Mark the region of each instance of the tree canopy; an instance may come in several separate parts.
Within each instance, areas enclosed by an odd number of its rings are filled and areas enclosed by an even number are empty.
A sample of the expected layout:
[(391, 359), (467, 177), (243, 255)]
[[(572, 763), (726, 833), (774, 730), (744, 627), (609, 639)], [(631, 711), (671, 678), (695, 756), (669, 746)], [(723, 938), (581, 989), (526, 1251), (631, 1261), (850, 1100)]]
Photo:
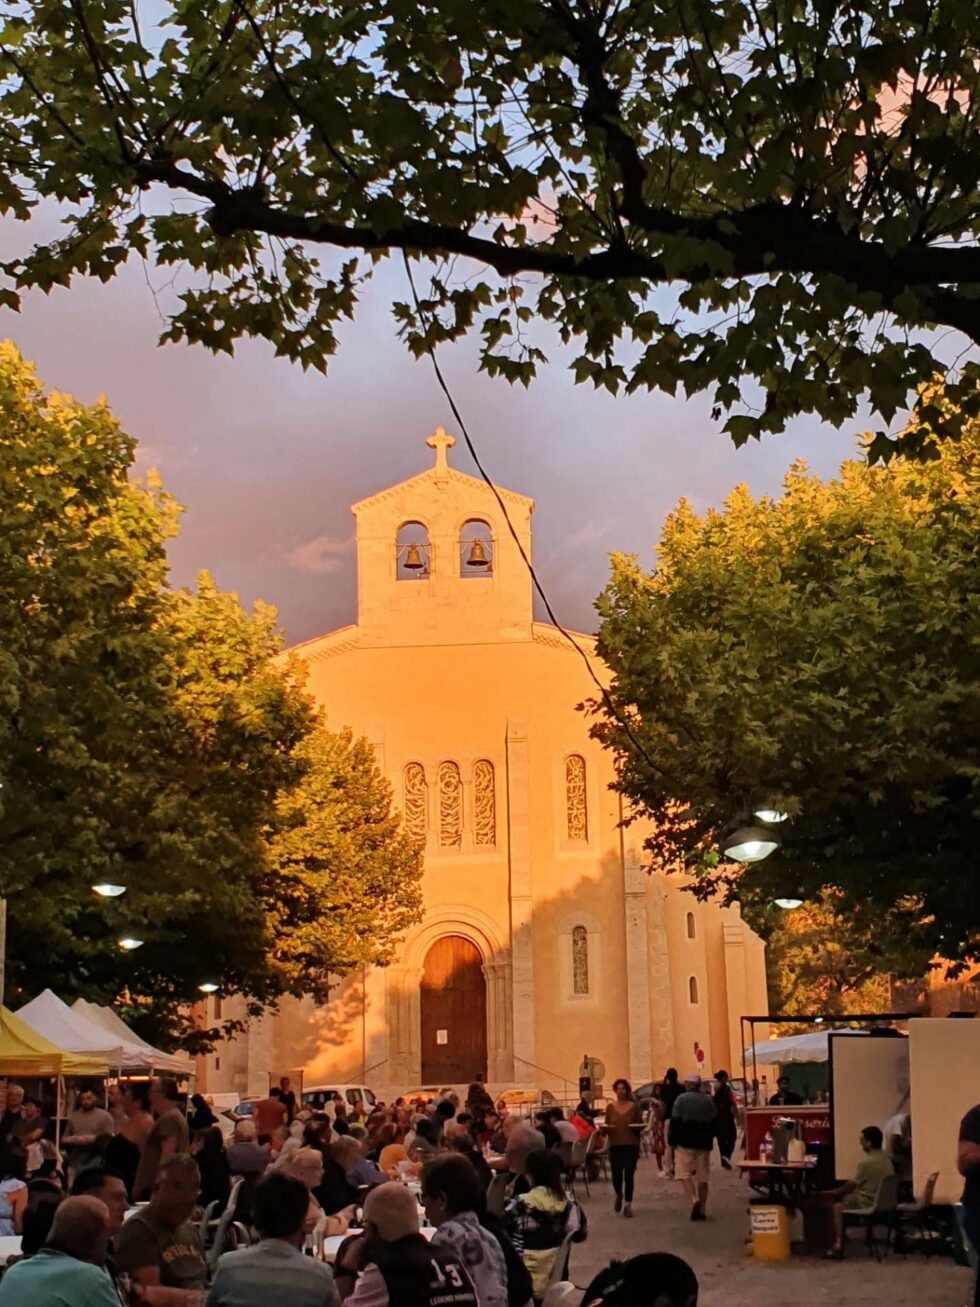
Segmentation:
[[(418, 907), (419, 850), (401, 833), (388, 790), (366, 745), (327, 730), (302, 687), (301, 668), (284, 656), (274, 610), (259, 603), (250, 613), (203, 573), (193, 591), (168, 586), (165, 545), (176, 529), (177, 508), (156, 483), (131, 480), (134, 442), (121, 431), (103, 401), (91, 407), (43, 389), (10, 343), (0, 346), (0, 475), (4, 504), (0, 567), (0, 892), (8, 900), (7, 997), (14, 1003), (43, 987), (105, 1001), (126, 995), (134, 1013), (173, 1033), (181, 1027), (179, 1014), (208, 981), (263, 1004), (284, 993), (325, 992), (325, 976), (365, 961), (381, 961)], [(398, 906), (376, 894), (379, 864), (388, 859), (400, 878)], [(288, 847), (294, 863), (307, 859), (304, 898), (284, 893)], [(92, 891), (99, 882), (125, 886), (123, 896), (105, 900)], [(126, 935), (143, 942), (127, 954), (117, 942)]]
[[(185, 269), (165, 336), (228, 351), (245, 334), (269, 339), (279, 354), (322, 369), (375, 261), (393, 251), (431, 261), (429, 281), (394, 308), (413, 351), (478, 330), (484, 369), (527, 383), (544, 360), (541, 319), (573, 350), (574, 377), (609, 389), (707, 392), (735, 442), (782, 429), (799, 412), (840, 424), (866, 399), (882, 422), (871, 455), (933, 452), (935, 435), (958, 435), (964, 411), (977, 412), (976, 361), (966, 350), (980, 342), (980, 61), (974, 0), (485, 0), (367, 0), (355, 6), (340, 0), (23, 0), (0, 29), (0, 206), (25, 219), (54, 202), (67, 225), (62, 235), (6, 258), (2, 302), (15, 306), (20, 289), (65, 284), (78, 272), (108, 280), (132, 254)], [(961, 389), (947, 411), (916, 395), (937, 373)], [(903, 434), (888, 427), (914, 399), (919, 420)]]
[[(666, 522), (651, 573), (629, 557), (614, 556), (610, 585), (598, 601), (601, 623), (598, 648), (612, 670), (611, 705), (596, 703), (595, 733), (619, 755), (621, 791), (657, 825), (649, 845), (657, 860), (693, 869), (700, 892), (818, 900), (826, 886), (838, 892), (838, 912), (877, 911), (883, 929), (901, 932), (907, 956), (939, 954), (960, 965), (980, 949), (980, 908), (975, 891), (976, 850), (980, 839), (980, 553), (980, 425), (972, 422), (959, 445), (948, 445), (935, 463), (843, 464), (838, 478), (823, 484), (799, 463), (787, 476), (781, 497), (757, 499), (736, 487), (721, 510), (698, 516), (683, 500)], [(738, 869), (718, 861), (720, 844), (733, 827), (757, 824), (760, 809), (788, 814), (778, 828), (782, 846), (766, 860)]]

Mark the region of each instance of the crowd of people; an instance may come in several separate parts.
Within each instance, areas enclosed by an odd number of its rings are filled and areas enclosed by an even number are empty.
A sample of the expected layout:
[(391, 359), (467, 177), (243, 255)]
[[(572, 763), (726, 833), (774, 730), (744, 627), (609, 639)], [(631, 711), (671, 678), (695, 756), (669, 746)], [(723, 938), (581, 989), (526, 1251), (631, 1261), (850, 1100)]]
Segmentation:
[[(285, 1081), (236, 1123), (227, 1140), (210, 1103), (198, 1094), (184, 1104), (175, 1084), (164, 1079), (113, 1086), (103, 1108), (93, 1088), (82, 1089), (67, 1121), (61, 1152), (51, 1142), (44, 1113), (12, 1084), (0, 1127), (0, 1232), (21, 1235), (21, 1254), (0, 1279), (0, 1307), (27, 1307), (52, 1301), (75, 1307), (145, 1303), (163, 1307), (268, 1307), (272, 1304), (381, 1307), (386, 1303), (527, 1307), (564, 1268), (571, 1243), (586, 1238), (586, 1219), (569, 1187), (566, 1145), (594, 1131), (594, 1119), (553, 1109), (532, 1123), (495, 1104), (478, 1077), (462, 1104), (450, 1093), (433, 1102), (399, 1100), (370, 1110), (351, 1110), (339, 1098), (319, 1113), (301, 1105)], [(243, 1247), (208, 1250), (206, 1235), (226, 1209)], [(316, 1254), (330, 1236), (341, 1236), (332, 1271)], [(632, 1098), (624, 1097), (620, 1117), (630, 1115)], [(625, 1160), (617, 1173), (633, 1175)]]

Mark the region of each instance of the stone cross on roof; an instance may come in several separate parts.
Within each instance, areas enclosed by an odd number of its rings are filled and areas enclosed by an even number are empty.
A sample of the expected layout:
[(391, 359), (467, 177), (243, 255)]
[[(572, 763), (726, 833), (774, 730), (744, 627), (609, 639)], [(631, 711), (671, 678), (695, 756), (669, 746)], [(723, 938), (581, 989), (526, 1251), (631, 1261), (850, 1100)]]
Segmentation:
[(448, 471), (447, 451), (456, 445), (456, 440), (440, 426), (426, 441), (427, 445), (436, 451), (435, 471), (443, 475)]

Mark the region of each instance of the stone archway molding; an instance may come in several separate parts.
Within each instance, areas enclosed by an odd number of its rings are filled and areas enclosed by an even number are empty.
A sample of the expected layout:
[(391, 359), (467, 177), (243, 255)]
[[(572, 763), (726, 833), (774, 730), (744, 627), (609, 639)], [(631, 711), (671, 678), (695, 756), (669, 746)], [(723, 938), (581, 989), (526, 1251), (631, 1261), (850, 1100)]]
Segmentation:
[(488, 1079), (491, 1084), (511, 1083), (514, 1073), (513, 1040), (513, 997), (509, 940), (495, 920), (480, 909), (465, 904), (445, 904), (426, 915), (422, 923), (406, 936), (400, 962), (387, 971), (387, 1022), (389, 1041), (389, 1072), (392, 1088), (400, 1091), (419, 1086), (421, 1074), (421, 1028), (420, 987), (426, 955), (433, 944), (444, 936), (456, 935), (469, 940), (480, 952), (487, 985), (487, 1017)]

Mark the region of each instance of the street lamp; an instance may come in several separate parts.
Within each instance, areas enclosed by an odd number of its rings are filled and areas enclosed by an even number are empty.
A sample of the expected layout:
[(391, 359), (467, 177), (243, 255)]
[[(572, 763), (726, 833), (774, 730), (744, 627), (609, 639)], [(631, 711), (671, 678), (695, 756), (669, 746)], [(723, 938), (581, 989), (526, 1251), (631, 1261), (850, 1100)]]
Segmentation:
[(774, 832), (758, 827), (741, 827), (726, 838), (723, 847), (723, 852), (725, 856), (742, 863), (751, 863), (762, 861), (778, 848), (779, 841)]
[(143, 941), (132, 937), (123, 937), (118, 941), (121, 949), (128, 952), (137, 949), (143, 945)]
[(212, 982), (205, 982), (198, 986), (199, 990), (204, 993), (209, 995), (218, 991), (219, 985)]
[(775, 809), (761, 809), (755, 811), (754, 815), (758, 820), (768, 824), (778, 824), (786, 820), (788, 816), (786, 812)]
[(126, 892), (126, 886), (108, 882), (102, 882), (93, 885), (92, 888), (95, 893), (104, 898), (115, 898), (120, 896)]
[(803, 900), (799, 898), (791, 897), (780, 897), (774, 899), (774, 904), (781, 909), (790, 910), (794, 910), (802, 906)]

